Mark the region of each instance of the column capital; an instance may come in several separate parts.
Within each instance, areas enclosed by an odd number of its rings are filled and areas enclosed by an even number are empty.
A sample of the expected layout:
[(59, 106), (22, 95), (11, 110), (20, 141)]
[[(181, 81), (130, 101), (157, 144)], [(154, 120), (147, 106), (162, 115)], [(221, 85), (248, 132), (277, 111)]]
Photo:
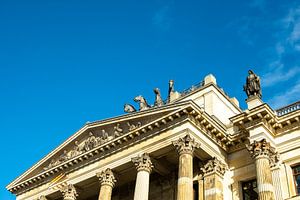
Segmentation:
[(221, 176), (225, 176), (224, 175), (227, 169), (227, 165), (225, 164), (215, 157), (210, 160), (201, 168), (200, 169), (203, 173), (204, 177), (205, 176), (211, 173), (215, 173)]
[(150, 173), (151, 173), (153, 166), (153, 165), (150, 158), (149, 154), (145, 153), (140, 156), (139, 156), (132, 158), (132, 162), (135, 164), (137, 171), (146, 171)]
[(270, 159), (270, 156), (275, 153), (275, 148), (270, 145), (270, 142), (267, 142), (266, 139), (263, 139), (259, 141), (254, 141), (254, 142), (248, 145), (246, 143), (246, 146), (252, 157), (256, 159), (263, 157)]
[(60, 190), (62, 194), (64, 199), (68, 199), (69, 200), (69, 199), (76, 200), (76, 199), (78, 195), (78, 194), (75, 187), (73, 186), (75, 185), (69, 184), (65, 185), (60, 189)]
[(196, 142), (194, 138), (193, 138), (188, 134), (182, 138), (180, 138), (177, 140), (172, 142), (179, 154), (179, 155), (184, 154), (193, 154), (193, 153), (195, 149), (200, 147), (200, 144)]
[(112, 187), (114, 187), (116, 182), (116, 180), (114, 174), (110, 168), (107, 168), (107, 169), (100, 172), (96, 174), (99, 179), (101, 187), (103, 185), (108, 185)]

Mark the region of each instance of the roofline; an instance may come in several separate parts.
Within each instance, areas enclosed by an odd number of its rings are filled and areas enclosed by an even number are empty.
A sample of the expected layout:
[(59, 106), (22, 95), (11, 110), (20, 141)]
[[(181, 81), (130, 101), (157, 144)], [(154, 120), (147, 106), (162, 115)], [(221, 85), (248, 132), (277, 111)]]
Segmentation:
[(140, 115), (151, 113), (154, 111), (160, 111), (178, 107), (180, 106), (184, 106), (190, 104), (194, 104), (193, 100), (186, 100), (188, 101), (176, 102), (159, 107), (154, 107), (144, 111), (139, 111), (132, 113), (127, 114), (105, 119), (103, 120), (96, 121), (89, 123), (87, 123), (81, 128), (65, 140), (63, 143), (56, 147), (49, 153), (19, 176), (7, 185), (6, 188), (8, 190), (12, 188), (16, 183), (26, 176), (35, 169), (41, 165), (45, 161), (56, 153), (67, 144), (78, 136), (89, 128), (91, 128), (96, 125), (104, 124), (113, 122), (114, 121), (120, 120), (128, 118), (136, 117)]

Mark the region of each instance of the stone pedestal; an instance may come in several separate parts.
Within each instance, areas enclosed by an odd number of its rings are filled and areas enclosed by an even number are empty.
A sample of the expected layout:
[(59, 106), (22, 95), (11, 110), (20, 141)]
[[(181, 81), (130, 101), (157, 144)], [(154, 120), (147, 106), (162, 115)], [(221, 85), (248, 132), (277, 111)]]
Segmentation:
[(269, 143), (265, 141), (267, 140), (263, 139), (260, 141), (254, 141), (251, 145), (247, 145), (247, 147), (250, 153), (255, 160), (256, 169), (257, 177), (256, 175), (258, 188), (259, 195), (259, 199), (262, 200), (273, 200), (275, 199), (271, 173), (270, 164), (270, 156), (275, 153), (275, 149), (270, 146), (270, 143)]
[(137, 170), (137, 175), (135, 189), (134, 196), (134, 200), (148, 200), (149, 192), (150, 173), (151, 173), (153, 167), (152, 163), (148, 154), (143, 154), (143, 155), (133, 158), (132, 157), (132, 161), (135, 165)]
[(258, 96), (252, 96), (247, 99), (246, 98), (247, 107), (248, 105), (248, 110), (250, 110), (264, 103), (263, 102)]
[(185, 136), (185, 137), (173, 142), (173, 144), (176, 148), (179, 154), (179, 161), (178, 178), (177, 199), (178, 200), (189, 200), (193, 199), (193, 153), (195, 148), (199, 148), (200, 144), (196, 143), (194, 139), (193, 139), (188, 135)]
[(76, 199), (78, 195), (76, 191), (76, 188), (71, 184), (67, 184), (69, 185), (66, 185), (61, 188), (61, 192), (63, 196), (63, 200), (76, 200)]
[(227, 168), (226, 165), (216, 158), (213, 158), (207, 162), (201, 170), (203, 172), (204, 180), (204, 192), (205, 200), (223, 200), (223, 177)]
[(106, 170), (99, 173), (97, 173), (98, 178), (99, 178), (100, 183), (100, 187), (99, 200), (111, 200), (112, 194), (112, 190), (115, 184), (116, 180), (113, 173), (111, 169), (106, 169)]

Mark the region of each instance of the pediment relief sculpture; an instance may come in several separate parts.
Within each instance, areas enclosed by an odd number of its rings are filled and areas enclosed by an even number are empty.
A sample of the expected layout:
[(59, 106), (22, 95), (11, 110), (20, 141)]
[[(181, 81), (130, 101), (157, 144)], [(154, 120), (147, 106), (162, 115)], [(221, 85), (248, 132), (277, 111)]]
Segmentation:
[(81, 154), (89, 151), (114, 139), (119, 137), (125, 134), (125, 130), (129, 132), (141, 127), (142, 123), (140, 122), (132, 123), (128, 121), (127, 123), (123, 125), (128, 127), (126, 129), (122, 128), (122, 125), (119, 123), (113, 126), (113, 130), (109, 133), (104, 129), (102, 129), (100, 134), (96, 134), (90, 131), (87, 137), (80, 142), (79, 141), (75, 141), (72, 149), (68, 151), (69, 150), (65, 150), (57, 157), (59, 158), (53, 158), (50, 162), (47, 167), (44, 167), (44, 170), (47, 170), (60, 164), (77, 156)]

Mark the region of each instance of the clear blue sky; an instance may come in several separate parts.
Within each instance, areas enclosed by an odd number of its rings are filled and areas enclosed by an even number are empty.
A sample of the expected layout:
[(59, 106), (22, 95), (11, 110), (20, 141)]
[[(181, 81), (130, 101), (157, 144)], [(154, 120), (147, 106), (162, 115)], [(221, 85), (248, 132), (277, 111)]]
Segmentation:
[(162, 94), (166, 98), (168, 79), (175, 79), (175, 89), (181, 90), (201, 81), (206, 74), (213, 73), (217, 78), (218, 83), (231, 96), (237, 96), (243, 108), (246, 97), (242, 89), (249, 67), (262, 78), (263, 90), (263, 99), (275, 108), (300, 100), (300, 1), (250, 0), (211, 1), (197, 0), (192, 1), (164, 0), (143, 1), (137, 0), (84, 1), (74, 0), (70, 1), (60, 0), (42, 1), (0, 0), (0, 112), (2, 156), (0, 170), (0, 199), (6, 200), (15, 199), (4, 189), (7, 184), (26, 170), (76, 131), (87, 121), (97, 120), (123, 114), (123, 103), (133, 103), (132, 98), (137, 95), (142, 94), (152, 103), (154, 99), (153, 87), (161, 87)]

